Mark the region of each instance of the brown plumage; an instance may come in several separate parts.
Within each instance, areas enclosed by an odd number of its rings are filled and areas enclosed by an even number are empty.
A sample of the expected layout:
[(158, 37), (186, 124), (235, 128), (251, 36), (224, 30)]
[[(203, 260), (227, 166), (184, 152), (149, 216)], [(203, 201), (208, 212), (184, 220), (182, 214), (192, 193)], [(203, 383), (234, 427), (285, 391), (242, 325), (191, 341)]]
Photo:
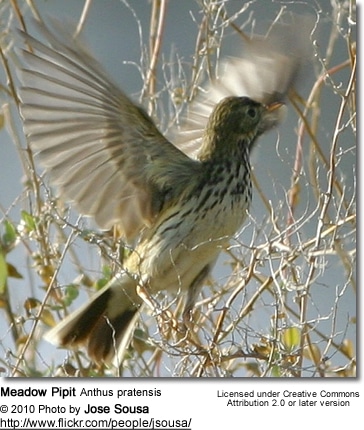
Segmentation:
[(192, 159), (164, 137), (144, 110), (132, 102), (106, 75), (98, 63), (75, 41), (60, 30), (57, 37), (44, 26), (38, 23), (38, 28), (51, 46), (49, 47), (29, 35), (22, 33), (32, 51), (24, 50), (22, 55), (27, 66), (19, 73), (23, 84), (21, 91), (21, 112), (28, 141), (48, 171), (51, 180), (59, 189), (62, 196), (73, 202), (80, 212), (94, 217), (101, 228), (108, 228), (117, 222), (126, 238), (140, 237), (136, 249), (127, 260), (122, 271), (87, 303), (68, 317), (46, 335), (47, 339), (64, 347), (86, 346), (90, 357), (96, 361), (107, 361), (117, 353), (121, 356), (128, 343), (140, 310), (144, 303), (137, 291), (142, 288), (152, 295), (162, 290), (187, 293), (185, 315), (191, 311), (201, 285), (213, 266), (221, 248), (242, 225), (251, 199), (251, 188), (249, 154), (257, 138), (279, 122), (282, 112), (280, 100), (270, 100), (268, 104), (251, 100), (247, 97), (227, 97), (218, 102), (208, 120), (197, 159)]

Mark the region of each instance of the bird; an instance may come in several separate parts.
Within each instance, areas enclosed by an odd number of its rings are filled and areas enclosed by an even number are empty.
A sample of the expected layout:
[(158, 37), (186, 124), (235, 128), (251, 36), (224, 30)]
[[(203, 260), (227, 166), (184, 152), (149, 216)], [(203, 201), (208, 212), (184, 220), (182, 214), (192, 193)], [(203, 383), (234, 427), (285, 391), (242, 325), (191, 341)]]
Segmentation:
[(116, 357), (122, 358), (128, 346), (142, 309), (157, 302), (153, 299), (160, 290), (185, 297), (184, 319), (193, 320), (193, 309), (204, 281), (211, 271), (220, 252), (243, 225), (252, 197), (250, 154), (260, 136), (275, 127), (282, 121), (285, 105), (280, 96), (271, 98), (268, 102), (254, 100), (246, 95), (231, 95), (224, 97), (215, 104), (206, 122), (197, 156), (191, 157), (165, 137), (145, 110), (126, 95), (82, 45), (58, 24), (54, 24), (51, 31), (44, 23), (37, 22), (37, 28), (44, 41), (25, 32), (19, 32), (26, 43), (21, 51), (23, 66), (18, 72), (21, 85), (19, 89), (20, 111), (27, 140), (62, 197), (72, 203), (81, 214), (93, 217), (100, 228), (106, 230), (117, 224), (126, 241), (137, 239), (134, 249), (112, 280), (78, 309), (69, 315), (45, 335), (46, 340), (68, 349), (85, 347), (90, 359), (97, 363), (109, 363)]

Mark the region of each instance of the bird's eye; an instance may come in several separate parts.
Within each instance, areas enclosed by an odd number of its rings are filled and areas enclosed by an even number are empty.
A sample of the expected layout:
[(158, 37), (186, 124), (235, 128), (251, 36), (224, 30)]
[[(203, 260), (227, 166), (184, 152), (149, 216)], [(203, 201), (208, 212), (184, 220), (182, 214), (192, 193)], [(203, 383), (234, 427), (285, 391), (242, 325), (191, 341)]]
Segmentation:
[(250, 118), (254, 119), (256, 117), (257, 113), (256, 109), (252, 108), (250, 108), (247, 110), (247, 114)]

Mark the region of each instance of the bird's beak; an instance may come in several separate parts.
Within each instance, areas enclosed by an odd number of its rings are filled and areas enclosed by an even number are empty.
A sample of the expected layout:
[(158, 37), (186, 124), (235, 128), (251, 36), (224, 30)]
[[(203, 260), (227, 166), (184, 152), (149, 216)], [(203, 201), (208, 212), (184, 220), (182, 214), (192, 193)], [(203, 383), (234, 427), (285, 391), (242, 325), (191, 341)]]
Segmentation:
[(283, 102), (274, 102), (266, 106), (266, 110), (269, 112), (273, 112), (280, 108), (281, 107), (285, 105)]
[(274, 102), (264, 106), (265, 108), (262, 119), (259, 129), (259, 132), (262, 133), (278, 125), (284, 120), (286, 111), (286, 105), (282, 102)]

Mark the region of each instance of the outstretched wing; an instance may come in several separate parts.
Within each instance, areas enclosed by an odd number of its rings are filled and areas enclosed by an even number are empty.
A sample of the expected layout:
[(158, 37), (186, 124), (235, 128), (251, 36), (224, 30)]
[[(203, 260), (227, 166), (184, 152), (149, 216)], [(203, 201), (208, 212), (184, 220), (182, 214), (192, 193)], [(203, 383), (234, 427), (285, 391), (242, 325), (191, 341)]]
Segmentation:
[(127, 238), (133, 237), (143, 225), (150, 225), (162, 204), (164, 193), (187, 180), (192, 171), (198, 169), (198, 164), (170, 143), (158, 130), (152, 120), (143, 109), (135, 104), (110, 80), (97, 62), (82, 48), (78, 42), (53, 22), (57, 36), (42, 24), (38, 23), (37, 27), (50, 47), (21, 31), (29, 48), (22, 50), (22, 56), (27, 66), (19, 72), (22, 85), (20, 90), (21, 110), (26, 136), (32, 148), (39, 153), (41, 161), (48, 171), (52, 182), (58, 186), (62, 195), (73, 202), (82, 214), (93, 216), (101, 228), (108, 228), (118, 222)]

